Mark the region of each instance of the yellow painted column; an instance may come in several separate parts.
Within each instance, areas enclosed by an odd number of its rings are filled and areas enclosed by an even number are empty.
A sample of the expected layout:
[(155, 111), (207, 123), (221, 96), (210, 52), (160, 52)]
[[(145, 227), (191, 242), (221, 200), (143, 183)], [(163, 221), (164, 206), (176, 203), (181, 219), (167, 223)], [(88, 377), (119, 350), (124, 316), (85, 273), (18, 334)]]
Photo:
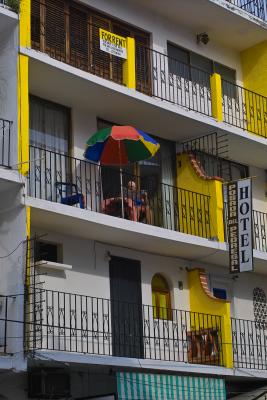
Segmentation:
[(20, 20), (19, 39), (19, 43), (21, 47), (31, 47), (31, 0), (20, 0)]
[(123, 67), (123, 82), (128, 88), (132, 89), (136, 89), (136, 77), (135, 46), (135, 39), (127, 36), (126, 40), (127, 54), (127, 58), (124, 62)]
[(223, 110), (222, 99), (223, 101), (222, 94), (222, 86), (221, 77), (219, 74), (215, 73), (211, 76), (210, 80), (211, 90), (211, 99), (212, 111), (212, 115), (218, 122), (222, 122), (223, 120)]
[[(18, 91), (17, 89), (18, 97), (18, 169), (23, 175), (27, 175), (29, 168), (29, 88), (28, 79), (29, 61), (28, 57), (19, 52), (18, 59), (17, 78), (18, 76)], [(20, 0), (20, 16), (19, 39), (19, 47), (30, 47), (31, 43), (31, 0)]]

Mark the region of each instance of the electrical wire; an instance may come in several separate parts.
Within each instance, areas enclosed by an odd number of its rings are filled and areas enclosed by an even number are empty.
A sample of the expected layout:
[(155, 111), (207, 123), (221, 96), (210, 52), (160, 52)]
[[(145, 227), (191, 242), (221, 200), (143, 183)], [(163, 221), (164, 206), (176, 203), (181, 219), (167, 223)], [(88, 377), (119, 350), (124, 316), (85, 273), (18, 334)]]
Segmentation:
[(8, 254), (4, 256), (0, 256), (0, 259), (4, 259), (9, 257), (13, 254), (14, 254), (17, 249), (21, 246), (21, 244), (25, 243), (25, 240), (21, 240), (23, 241), (20, 241), (18, 245)]

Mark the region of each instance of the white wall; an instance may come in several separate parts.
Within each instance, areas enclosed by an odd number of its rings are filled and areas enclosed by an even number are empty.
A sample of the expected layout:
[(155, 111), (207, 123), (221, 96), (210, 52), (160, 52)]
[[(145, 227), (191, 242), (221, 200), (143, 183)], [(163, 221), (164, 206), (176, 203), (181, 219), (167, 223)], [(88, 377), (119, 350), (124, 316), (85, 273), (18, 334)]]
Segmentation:
[[(23, 313), (24, 305), (23, 301), (24, 285), (25, 248), (25, 243), (23, 243), (26, 237), (25, 220), (26, 222), (25, 208), (21, 203), (21, 190), (20, 186), (14, 184), (9, 190), (0, 192), (0, 272), (1, 276), (0, 283), (0, 295), (17, 295), (13, 298), (8, 298), (8, 318), (23, 322)], [(7, 350), (16, 353), (21, 351), (23, 347), (23, 324), (19, 324), (11, 322), (7, 324), (8, 348)], [(1, 309), (1, 318), (5, 318), (5, 309)], [(3, 334), (3, 329), (1, 330), (1, 338)], [(5, 184), (0, 181), (0, 186)], [(1, 323), (3, 328), (3, 321)], [(14, 337), (17, 339), (10, 339)]]
[[(45, 282), (45, 288), (50, 289), (110, 299), (108, 251), (112, 255), (141, 261), (142, 297), (143, 304), (152, 305), (151, 282), (154, 273), (160, 273), (168, 280), (172, 295), (172, 307), (180, 310), (190, 310), (187, 276), (187, 268), (205, 268), (209, 281), (210, 287), (225, 288), (231, 302), (231, 310), (232, 316), (254, 320), (253, 307), (253, 288), (259, 287), (265, 290), (267, 296), (267, 276), (254, 273), (242, 273), (236, 278), (228, 272), (228, 266), (220, 267), (207, 264), (200, 261), (191, 262), (169, 257), (165, 257), (112, 246), (67, 235), (63, 235), (52, 232), (43, 232), (35, 227), (31, 231), (40, 234), (48, 233), (42, 240), (52, 241), (63, 244), (63, 262), (73, 266), (72, 271), (54, 271), (42, 268), (42, 272), (46, 274), (41, 280)], [(178, 289), (178, 281), (183, 281), (183, 290)]]
[(18, 28), (11, 28), (0, 33), (0, 118), (9, 120), (13, 122), (11, 130), (11, 165), (17, 164), (17, 69), (18, 35)]
[[(115, 247), (88, 240), (66, 235), (60, 235), (56, 233), (48, 232), (43, 232), (37, 228), (33, 228), (32, 231), (40, 235), (47, 233), (42, 240), (52, 241), (63, 245), (63, 263), (72, 265), (72, 271), (54, 271), (43, 268), (40, 269), (46, 274), (42, 279), (45, 283), (44, 287), (48, 289), (68, 292), (86, 295), (96, 297), (110, 298), (109, 274), (109, 260), (107, 256), (108, 251), (112, 255), (141, 261), (142, 299), (143, 304), (152, 305), (151, 280), (155, 273), (161, 273), (167, 280), (170, 286), (172, 293), (172, 304), (174, 308), (185, 310), (189, 310), (189, 297), (187, 281), (187, 273), (183, 267), (184, 263), (177, 259), (164, 257), (138, 252), (133, 250)], [(183, 290), (178, 290), (178, 281), (183, 281)]]

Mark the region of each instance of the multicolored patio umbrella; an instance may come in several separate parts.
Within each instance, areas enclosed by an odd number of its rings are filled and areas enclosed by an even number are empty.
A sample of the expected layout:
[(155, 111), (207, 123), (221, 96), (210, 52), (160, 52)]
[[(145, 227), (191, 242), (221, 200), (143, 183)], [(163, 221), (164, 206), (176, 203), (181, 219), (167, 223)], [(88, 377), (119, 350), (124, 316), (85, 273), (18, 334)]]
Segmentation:
[(142, 131), (130, 126), (111, 126), (113, 127), (103, 129), (96, 132), (87, 142), (87, 147), (83, 156), (87, 159), (95, 162), (99, 162), (103, 165), (113, 165), (122, 166), (132, 162), (142, 161), (155, 155), (160, 146), (156, 141), (147, 134)]
[(121, 167), (131, 162), (143, 161), (155, 155), (161, 145), (147, 134), (142, 131), (130, 126), (111, 126), (113, 127), (103, 129), (98, 131), (86, 142), (87, 146), (83, 156), (90, 161), (99, 162), (103, 165), (115, 165), (120, 167), (120, 180), (122, 207), (122, 216), (124, 219), (123, 188), (122, 172)]

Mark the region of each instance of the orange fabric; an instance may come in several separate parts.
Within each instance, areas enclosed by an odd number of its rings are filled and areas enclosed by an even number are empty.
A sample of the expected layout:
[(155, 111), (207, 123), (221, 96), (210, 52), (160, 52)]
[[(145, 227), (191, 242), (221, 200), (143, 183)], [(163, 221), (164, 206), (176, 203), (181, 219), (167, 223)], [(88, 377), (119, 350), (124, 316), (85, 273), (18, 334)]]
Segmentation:
[(140, 135), (136, 129), (130, 126), (113, 126), (112, 128), (111, 137), (115, 140), (122, 140), (124, 139), (137, 140), (135, 141), (139, 140), (140, 136)]

